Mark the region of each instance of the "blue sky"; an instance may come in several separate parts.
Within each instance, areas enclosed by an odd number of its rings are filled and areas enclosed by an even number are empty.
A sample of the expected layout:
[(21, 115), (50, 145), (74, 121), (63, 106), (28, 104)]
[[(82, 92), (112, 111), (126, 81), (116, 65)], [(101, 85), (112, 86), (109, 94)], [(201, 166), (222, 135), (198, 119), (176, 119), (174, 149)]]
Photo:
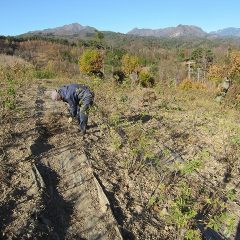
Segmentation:
[(148, 28), (155, 29), (176, 26), (179, 24), (194, 25), (201, 27), (204, 31), (208, 32), (228, 27), (235, 27), (240, 28), (240, 1), (238, 0), (159, 0), (120, 0), (116, 1), (112, 0), (23, 0), (0, 0), (0, 35), (16, 35), (30, 31), (56, 27), (77, 22), (84, 26), (89, 26), (94, 27), (101, 31), (109, 30), (110, 31), (126, 33), (134, 28)]

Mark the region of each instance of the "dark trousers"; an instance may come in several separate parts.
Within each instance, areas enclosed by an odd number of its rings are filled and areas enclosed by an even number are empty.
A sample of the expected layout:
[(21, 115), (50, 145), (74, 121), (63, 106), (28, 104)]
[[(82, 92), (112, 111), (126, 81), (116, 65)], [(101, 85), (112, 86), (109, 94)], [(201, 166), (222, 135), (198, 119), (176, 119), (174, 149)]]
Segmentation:
[(80, 129), (84, 134), (86, 131), (86, 130), (88, 119), (89, 109), (90, 107), (93, 103), (93, 95), (90, 91), (86, 91), (88, 92), (85, 92), (79, 104), (77, 112), (77, 116), (80, 127)]

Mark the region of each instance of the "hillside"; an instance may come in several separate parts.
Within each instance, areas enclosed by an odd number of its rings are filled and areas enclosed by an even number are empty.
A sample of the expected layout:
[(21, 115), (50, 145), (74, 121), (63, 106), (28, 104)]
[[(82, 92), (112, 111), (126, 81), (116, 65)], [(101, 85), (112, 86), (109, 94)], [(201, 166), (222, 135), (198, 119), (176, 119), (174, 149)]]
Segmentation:
[[(155, 97), (149, 99), (149, 90), (143, 89), (127, 90), (114, 86), (108, 82), (98, 84), (82, 79), (67, 79), (63, 81), (55, 80), (31, 80), (27, 87), (31, 94), (25, 95), (26, 88), (19, 89), (16, 104), (18, 115), (13, 119), (5, 115), (1, 123), (3, 127), (1, 132), (2, 150), (1, 154), (2, 160), (0, 175), (2, 180), (1, 191), (2, 195), (0, 209), (3, 220), (0, 225), (3, 239), (13, 239), (12, 234), (19, 239), (75, 239), (93, 237), (97, 234), (103, 239), (119, 239), (115, 229), (107, 226), (109, 221), (117, 222), (123, 239), (174, 239), (185, 231), (179, 233), (176, 228), (185, 229), (192, 225), (200, 228), (193, 233), (197, 236), (199, 230), (206, 237), (225, 234), (229, 231), (228, 239), (233, 239), (236, 234), (236, 225), (223, 225), (222, 219), (233, 221), (233, 213), (239, 216), (239, 193), (238, 166), (239, 158), (238, 137), (239, 113), (229, 109), (225, 109), (213, 100), (213, 95), (208, 92), (181, 92), (177, 93), (151, 90)], [(71, 81), (89, 84), (96, 94), (96, 102), (99, 109), (91, 112), (88, 132), (82, 139), (79, 135), (77, 123), (68, 124), (68, 115), (64, 105), (51, 103), (49, 95), (50, 90)], [(98, 199), (97, 188), (94, 181), (99, 183), (108, 200), (115, 220)], [(213, 231), (211, 221), (215, 224), (221, 224), (225, 230)], [(191, 219), (192, 211), (198, 213), (195, 220)], [(181, 208), (186, 210), (178, 216)], [(11, 127), (18, 122), (16, 129)], [(227, 215), (222, 215), (227, 208)], [(94, 209), (88, 208), (89, 203)], [(207, 228), (212, 230), (212, 234)]]
[[(64, 35), (63, 29), (47, 30), (46, 34), (32, 34), (19, 37), (0, 37), (0, 120), (1, 124), (0, 135), (0, 238), (4, 240), (24, 239), (43, 240), (113, 239), (140, 240), (152, 239), (161, 240), (237, 240), (240, 236), (240, 186), (239, 182), (240, 146), (239, 112), (240, 108), (240, 57), (239, 44), (236, 39), (172, 38), (143, 37), (111, 32), (97, 32), (79, 37), (82, 31), (78, 25), (64, 28), (69, 34)], [(51, 91), (69, 83), (78, 83), (88, 85), (95, 94), (94, 104), (90, 109), (88, 127), (85, 135), (80, 135), (78, 120), (69, 121), (69, 113), (67, 104), (63, 102), (55, 102), (50, 99)], [(224, 88), (223, 79), (227, 76), (231, 81), (228, 89)]]

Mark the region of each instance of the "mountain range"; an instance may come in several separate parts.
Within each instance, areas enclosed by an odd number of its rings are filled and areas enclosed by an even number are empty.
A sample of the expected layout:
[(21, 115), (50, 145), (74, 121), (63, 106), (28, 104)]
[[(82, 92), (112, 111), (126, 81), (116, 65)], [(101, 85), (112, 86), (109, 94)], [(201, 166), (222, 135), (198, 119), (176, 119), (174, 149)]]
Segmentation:
[[(131, 35), (148, 37), (169, 38), (218, 38), (235, 37), (240, 38), (240, 28), (235, 28), (231, 27), (214, 31), (209, 33), (203, 31), (200, 27), (191, 25), (181, 25), (181, 24), (175, 27), (171, 27), (156, 29), (141, 29), (135, 28), (128, 32), (127, 35)], [(93, 34), (97, 29), (93, 27), (87, 26), (83, 26), (78, 23), (74, 23), (66, 25), (60, 27), (52, 28), (42, 30), (32, 31), (22, 35), (41, 35), (46, 36), (70, 36), (74, 35), (80, 37), (86, 35)]]
[(199, 27), (190, 25), (181, 25), (181, 24), (175, 27), (170, 27), (159, 29), (141, 29), (135, 28), (126, 34), (130, 34), (138, 36), (144, 36), (165, 37), (170, 38), (185, 37), (193, 37), (200, 38), (204, 37), (208, 38), (229, 37), (240, 37), (240, 28), (227, 28), (215, 31), (208, 33), (204, 31)]

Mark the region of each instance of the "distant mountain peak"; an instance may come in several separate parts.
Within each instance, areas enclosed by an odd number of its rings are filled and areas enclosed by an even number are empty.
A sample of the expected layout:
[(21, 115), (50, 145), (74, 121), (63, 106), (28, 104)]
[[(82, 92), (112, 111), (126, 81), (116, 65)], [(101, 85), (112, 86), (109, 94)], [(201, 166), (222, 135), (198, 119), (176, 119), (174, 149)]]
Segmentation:
[(61, 35), (63, 36), (68, 35), (72, 35), (81, 33), (82, 31), (89, 32), (94, 32), (95, 30), (96, 29), (88, 26), (82, 26), (81, 24), (77, 23), (72, 23), (70, 24), (64, 25), (60, 27), (52, 28), (42, 30), (32, 31), (28, 33), (33, 34), (50, 35), (48, 34), (55, 35)]
[(231, 36), (240, 37), (240, 28), (236, 28), (231, 27), (227, 28), (226, 28), (211, 32), (209, 33), (212, 35), (216, 35), (222, 37), (227, 37)]
[(159, 29), (141, 29), (135, 28), (126, 34), (129, 34), (141, 36), (145, 36), (164, 37), (168, 37), (172, 38), (179, 37), (204, 37), (208, 34), (205, 32), (199, 27), (191, 25), (185, 25), (179, 24), (178, 26), (174, 27), (170, 27)]
[(68, 24), (61, 27), (54, 28), (56, 29), (60, 29), (64, 30), (65, 28), (65, 30), (78, 32), (86, 28), (86, 26), (82, 26), (81, 24), (77, 23), (71, 23), (73, 24)]

